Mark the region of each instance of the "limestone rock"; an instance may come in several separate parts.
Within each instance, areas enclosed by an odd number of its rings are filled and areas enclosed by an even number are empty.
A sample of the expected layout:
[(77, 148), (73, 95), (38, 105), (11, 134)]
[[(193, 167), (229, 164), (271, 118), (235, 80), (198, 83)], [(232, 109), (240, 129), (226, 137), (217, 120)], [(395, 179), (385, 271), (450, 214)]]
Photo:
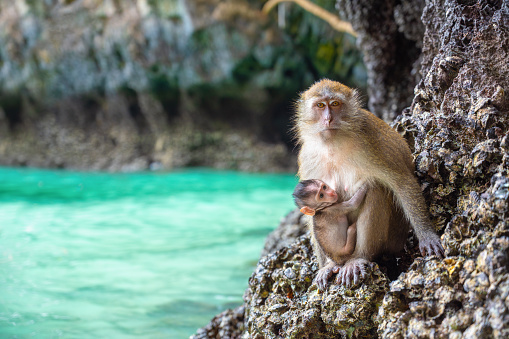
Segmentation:
[(371, 264), (366, 282), (350, 289), (331, 283), (326, 291), (319, 291), (313, 280), (318, 268), (316, 260), (313, 254), (308, 236), (303, 236), (295, 243), (261, 259), (249, 281), (249, 286), (244, 296), (246, 310), (245, 317), (246, 332), (242, 337), (251, 338), (333, 338), (353, 335), (360, 338), (371, 338), (376, 331), (378, 325), (376, 321), (377, 307), (381, 302), (388, 286), (388, 280), (375, 263)]
[(290, 245), (298, 238), (306, 233), (308, 228), (307, 225), (307, 219), (297, 208), (284, 217), (277, 228), (266, 237), (264, 248), (261, 253), (261, 257)]

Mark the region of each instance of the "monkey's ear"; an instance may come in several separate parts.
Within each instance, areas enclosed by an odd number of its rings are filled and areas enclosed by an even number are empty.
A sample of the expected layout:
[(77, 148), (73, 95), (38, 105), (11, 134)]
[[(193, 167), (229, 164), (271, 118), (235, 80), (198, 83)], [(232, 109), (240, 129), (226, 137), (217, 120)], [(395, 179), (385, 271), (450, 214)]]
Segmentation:
[(313, 216), (315, 215), (315, 210), (307, 206), (305, 206), (301, 208), (300, 211), (301, 212), (306, 215)]

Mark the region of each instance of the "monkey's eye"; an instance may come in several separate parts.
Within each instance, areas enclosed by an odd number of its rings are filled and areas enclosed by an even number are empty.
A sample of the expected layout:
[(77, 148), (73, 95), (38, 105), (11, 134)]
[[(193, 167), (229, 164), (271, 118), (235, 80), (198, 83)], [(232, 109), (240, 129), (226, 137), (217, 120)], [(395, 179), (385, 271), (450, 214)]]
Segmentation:
[(318, 104), (317, 102), (317, 107), (321, 108), (325, 107), (325, 104), (320, 102)]
[(320, 194), (320, 196), (318, 197), (323, 198), (324, 196), (324, 194)]
[(328, 186), (324, 185), (323, 188), (325, 190), (328, 188), (326, 187)]
[(331, 106), (338, 106), (341, 104), (337, 101), (333, 101), (331, 104)]

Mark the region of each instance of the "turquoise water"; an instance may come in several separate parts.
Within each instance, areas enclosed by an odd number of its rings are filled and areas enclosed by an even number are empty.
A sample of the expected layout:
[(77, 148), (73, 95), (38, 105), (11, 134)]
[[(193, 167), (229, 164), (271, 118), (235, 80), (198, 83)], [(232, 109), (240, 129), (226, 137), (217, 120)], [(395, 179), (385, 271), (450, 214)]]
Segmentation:
[(292, 175), (267, 175), (199, 170), (169, 173), (106, 174), (0, 168), (0, 338), (186, 338), (222, 310), (239, 305), (249, 277), (259, 256), (265, 237), (293, 207), (291, 193), (297, 179)]

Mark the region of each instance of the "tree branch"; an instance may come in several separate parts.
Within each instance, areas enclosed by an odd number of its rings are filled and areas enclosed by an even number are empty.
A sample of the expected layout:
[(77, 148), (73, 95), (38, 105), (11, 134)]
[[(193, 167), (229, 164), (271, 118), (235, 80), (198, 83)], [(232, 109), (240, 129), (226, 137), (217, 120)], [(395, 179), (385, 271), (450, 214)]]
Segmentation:
[(313, 3), (308, 0), (270, 0), (265, 3), (262, 9), (262, 13), (266, 15), (278, 4), (282, 2), (294, 2), (307, 11), (322, 19), (331, 25), (335, 30), (343, 32), (350, 34), (355, 37), (357, 37), (357, 33), (353, 29), (350, 23), (342, 20), (337, 16), (333, 14), (319, 6)]

